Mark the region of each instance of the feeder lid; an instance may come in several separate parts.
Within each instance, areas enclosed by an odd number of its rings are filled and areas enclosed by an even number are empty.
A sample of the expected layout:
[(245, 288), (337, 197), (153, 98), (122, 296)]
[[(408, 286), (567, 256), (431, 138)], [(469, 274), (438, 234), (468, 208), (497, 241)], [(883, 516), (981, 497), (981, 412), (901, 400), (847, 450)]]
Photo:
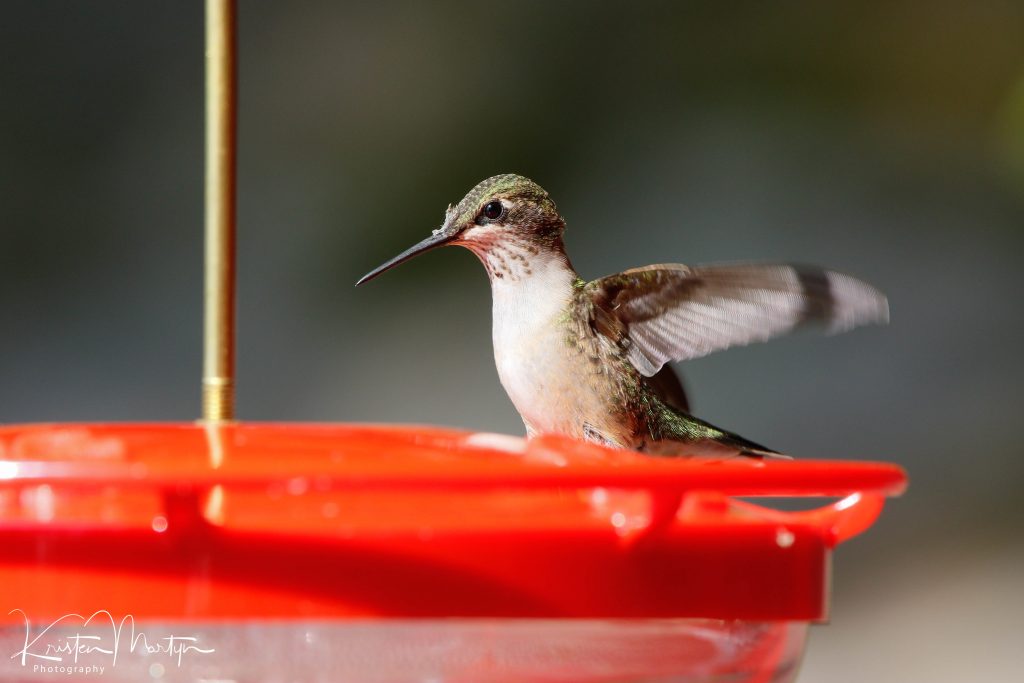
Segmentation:
[[(901, 493), (907, 481), (901, 468), (881, 463), (824, 461), (695, 460), (656, 458), (549, 435), (527, 440), (509, 436), (420, 427), (227, 423), (223, 424), (45, 425), (0, 427), (0, 585), (22, 597), (24, 611), (37, 615), (106, 610), (142, 618), (589, 617), (705, 617), (729, 619), (816, 620), (827, 616), (828, 557), (833, 546), (867, 529), (881, 511), (884, 497)], [(824, 496), (840, 500), (808, 510), (784, 513), (736, 497)]]

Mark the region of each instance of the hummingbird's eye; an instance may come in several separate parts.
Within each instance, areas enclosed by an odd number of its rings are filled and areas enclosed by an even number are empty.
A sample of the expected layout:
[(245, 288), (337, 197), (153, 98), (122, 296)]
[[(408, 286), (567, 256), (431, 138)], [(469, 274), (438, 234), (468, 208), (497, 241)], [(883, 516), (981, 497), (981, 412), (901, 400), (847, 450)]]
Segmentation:
[(500, 201), (491, 201), (482, 208), (481, 215), (482, 217), (492, 221), (498, 220), (504, 212), (504, 207)]

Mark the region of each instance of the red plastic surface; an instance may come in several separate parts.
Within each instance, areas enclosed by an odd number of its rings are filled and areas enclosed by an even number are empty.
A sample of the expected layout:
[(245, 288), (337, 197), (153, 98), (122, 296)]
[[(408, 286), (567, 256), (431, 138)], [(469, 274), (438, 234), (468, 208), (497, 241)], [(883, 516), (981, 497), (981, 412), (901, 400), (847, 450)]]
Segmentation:
[[(902, 493), (906, 476), (898, 467), (878, 463), (732, 460), (719, 462), (655, 458), (550, 436), (531, 440), (434, 428), (244, 424), (215, 427), (187, 424), (145, 425), (42, 425), (0, 428), (0, 583), (18, 608), (36, 617), (103, 610), (146, 618), (554, 617), (699, 617), (764, 620), (818, 620), (826, 617), (829, 552), (836, 544), (868, 528), (880, 512), (885, 496)], [(732, 499), (736, 496), (840, 496), (839, 502), (803, 512), (783, 512)]]

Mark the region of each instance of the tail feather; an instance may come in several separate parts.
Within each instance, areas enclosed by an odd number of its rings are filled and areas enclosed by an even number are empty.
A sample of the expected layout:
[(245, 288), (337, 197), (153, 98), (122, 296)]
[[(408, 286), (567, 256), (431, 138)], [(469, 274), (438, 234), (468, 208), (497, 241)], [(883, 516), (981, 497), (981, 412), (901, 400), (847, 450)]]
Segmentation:
[(723, 430), (718, 430), (722, 432), (723, 436), (719, 441), (734, 446), (739, 450), (741, 455), (758, 458), (791, 459), (793, 457), (781, 453), (744, 438), (734, 433)]
[(717, 458), (739, 456), (763, 459), (792, 459), (786, 455), (668, 406), (664, 406), (660, 421), (661, 438), (648, 445), (644, 450), (651, 453), (668, 456), (708, 456)]

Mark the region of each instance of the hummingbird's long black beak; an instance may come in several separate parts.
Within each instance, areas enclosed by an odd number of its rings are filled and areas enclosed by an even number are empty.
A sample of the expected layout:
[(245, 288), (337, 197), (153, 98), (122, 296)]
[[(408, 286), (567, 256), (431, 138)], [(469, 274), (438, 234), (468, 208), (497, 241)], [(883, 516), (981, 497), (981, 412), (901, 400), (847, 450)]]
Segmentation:
[(457, 233), (441, 229), (435, 231), (432, 235), (366, 274), (356, 282), (356, 287), (376, 277), (386, 271), (411, 259), (420, 254), (450, 242), (456, 237)]

